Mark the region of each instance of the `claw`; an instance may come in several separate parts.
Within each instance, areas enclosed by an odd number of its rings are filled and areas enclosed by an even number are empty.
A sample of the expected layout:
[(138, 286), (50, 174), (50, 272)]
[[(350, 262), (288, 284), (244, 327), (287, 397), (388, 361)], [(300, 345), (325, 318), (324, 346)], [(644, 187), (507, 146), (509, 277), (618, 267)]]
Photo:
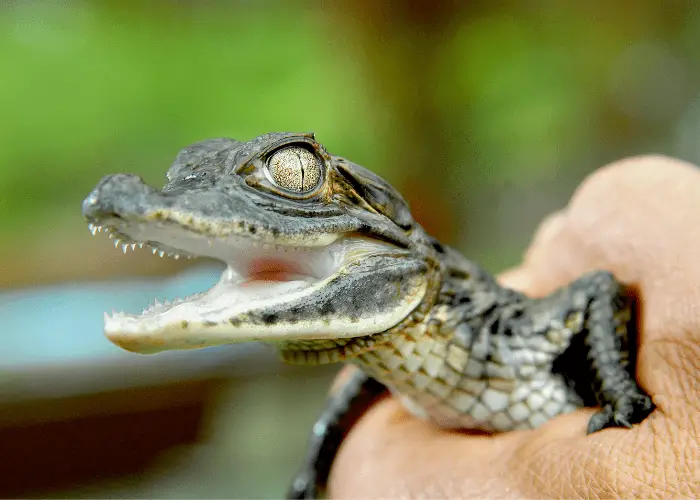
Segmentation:
[(592, 416), (589, 421), (587, 430), (587, 434), (591, 434), (599, 431), (609, 427), (611, 422), (613, 413), (610, 405), (606, 405)]
[(614, 419), (615, 423), (621, 426), (628, 428), (632, 428), (632, 424), (626, 419), (623, 417), (615, 417)]

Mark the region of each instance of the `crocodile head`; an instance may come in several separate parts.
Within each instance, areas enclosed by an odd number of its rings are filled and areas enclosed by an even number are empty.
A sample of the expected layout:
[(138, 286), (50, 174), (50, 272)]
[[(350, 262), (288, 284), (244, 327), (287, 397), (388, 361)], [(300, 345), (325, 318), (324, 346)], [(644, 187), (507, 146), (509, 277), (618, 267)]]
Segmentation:
[(206, 140), (182, 149), (167, 173), (167, 184), (160, 190), (147, 185), (136, 175), (120, 174), (105, 176), (83, 202), (82, 211), (93, 233), (105, 232), (125, 249), (147, 245), (162, 255), (215, 258), (228, 264), (219, 282), (208, 291), (166, 304), (155, 303), (138, 315), (119, 313), (105, 316), (105, 332), (109, 339), (127, 350), (144, 353), (253, 341), (277, 343), (288, 362), (334, 362), (370, 348), (397, 328), (418, 321), (433, 299), (439, 278), (437, 257), (430, 238), (412, 218), (404, 200), (390, 185), (371, 172), (340, 157), (330, 156), (311, 134), (270, 133), (244, 143), (229, 139)]

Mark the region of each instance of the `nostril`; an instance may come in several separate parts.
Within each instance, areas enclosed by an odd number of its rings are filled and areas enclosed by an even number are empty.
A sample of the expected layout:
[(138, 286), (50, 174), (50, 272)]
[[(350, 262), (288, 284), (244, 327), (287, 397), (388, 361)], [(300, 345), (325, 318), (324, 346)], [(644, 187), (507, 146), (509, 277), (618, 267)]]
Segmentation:
[(93, 191), (86, 197), (82, 203), (82, 212), (84, 216), (88, 217), (94, 215), (98, 212), (99, 201), (99, 197), (97, 191)]
[(103, 177), (89, 195), (82, 201), (82, 213), (85, 218), (94, 220), (108, 218), (124, 218), (118, 213), (123, 211), (118, 209), (124, 198), (132, 199), (137, 197), (147, 189), (142, 180), (139, 176), (131, 174), (114, 174)]

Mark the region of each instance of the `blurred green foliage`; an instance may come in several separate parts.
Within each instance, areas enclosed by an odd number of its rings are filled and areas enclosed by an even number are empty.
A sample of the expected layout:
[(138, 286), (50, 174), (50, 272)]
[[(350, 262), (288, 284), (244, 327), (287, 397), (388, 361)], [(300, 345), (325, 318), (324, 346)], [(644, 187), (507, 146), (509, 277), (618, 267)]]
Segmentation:
[(355, 62), (339, 58), (323, 40), (322, 18), (302, 5), (292, 11), (261, 9), (249, 4), (215, 8), (184, 7), (178, 3), (19, 2), (0, 8), (0, 109), (0, 223), (2, 239), (28, 227), (37, 228), (63, 213), (79, 218), (79, 203), (102, 174), (115, 171), (137, 171), (149, 181), (159, 184), (170, 161), (181, 147), (198, 140), (225, 135), (243, 139), (271, 130), (318, 131), (325, 142), (351, 156), (382, 148), (374, 136), (369, 103), (361, 97), (366, 86)]

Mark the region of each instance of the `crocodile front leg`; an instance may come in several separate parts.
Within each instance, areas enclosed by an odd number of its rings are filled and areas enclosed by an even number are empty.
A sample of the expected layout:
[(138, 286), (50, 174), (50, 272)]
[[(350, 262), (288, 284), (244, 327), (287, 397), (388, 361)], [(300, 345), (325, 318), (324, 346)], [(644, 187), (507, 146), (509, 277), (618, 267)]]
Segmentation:
[(387, 392), (386, 387), (357, 368), (335, 393), (331, 395), (324, 409), (314, 425), (306, 459), (287, 494), (287, 499), (310, 499), (317, 498), (326, 489), (328, 478), (333, 461), (343, 440), (353, 426), (371, 405)]
[(588, 434), (610, 427), (628, 427), (643, 420), (653, 411), (654, 406), (650, 398), (635, 382), (636, 328), (635, 300), (630, 291), (620, 284), (610, 272), (598, 271), (584, 276), (572, 283), (563, 293), (552, 296), (551, 301), (568, 303), (568, 307), (560, 305), (568, 314), (581, 312), (582, 328), (571, 340), (571, 346), (554, 362), (553, 371), (560, 371), (589, 406), (596, 403), (602, 408), (589, 420)]

